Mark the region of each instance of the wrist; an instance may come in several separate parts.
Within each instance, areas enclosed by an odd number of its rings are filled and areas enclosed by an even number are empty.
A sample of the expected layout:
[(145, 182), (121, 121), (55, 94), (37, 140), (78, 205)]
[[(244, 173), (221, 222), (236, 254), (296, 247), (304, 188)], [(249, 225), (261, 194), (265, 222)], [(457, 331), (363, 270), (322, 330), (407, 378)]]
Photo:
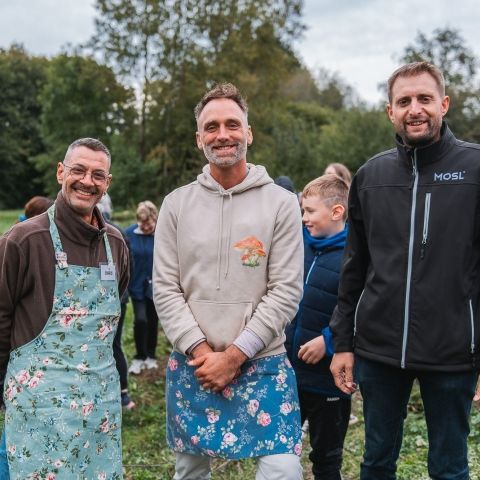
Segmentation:
[(205, 354), (209, 353), (213, 351), (209, 344), (205, 341), (203, 341), (197, 345), (191, 350), (190, 354), (194, 359), (199, 357)]
[(227, 356), (229, 360), (235, 367), (235, 368), (239, 368), (249, 357), (240, 349), (236, 346), (235, 345), (231, 345), (224, 351)]

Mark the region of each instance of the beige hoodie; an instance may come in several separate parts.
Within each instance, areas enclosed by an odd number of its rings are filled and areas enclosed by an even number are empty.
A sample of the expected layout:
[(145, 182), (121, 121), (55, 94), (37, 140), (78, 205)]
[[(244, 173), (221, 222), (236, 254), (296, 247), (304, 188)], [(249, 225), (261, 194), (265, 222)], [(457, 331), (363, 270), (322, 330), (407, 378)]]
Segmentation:
[(153, 278), (154, 300), (159, 317), (167, 337), (177, 351), (184, 353), (197, 342), (206, 339), (215, 351), (223, 351), (236, 339), (246, 326), (260, 338), (266, 346), (255, 358), (284, 352), (285, 326), (295, 316), (302, 293), (303, 271), (303, 245), (301, 233), (301, 216), (296, 196), (273, 183), (264, 167), (249, 164), (248, 176), (239, 184), (226, 191), (211, 177), (209, 165), (205, 166), (196, 181), (175, 190), (165, 198), (160, 210), (155, 236)]

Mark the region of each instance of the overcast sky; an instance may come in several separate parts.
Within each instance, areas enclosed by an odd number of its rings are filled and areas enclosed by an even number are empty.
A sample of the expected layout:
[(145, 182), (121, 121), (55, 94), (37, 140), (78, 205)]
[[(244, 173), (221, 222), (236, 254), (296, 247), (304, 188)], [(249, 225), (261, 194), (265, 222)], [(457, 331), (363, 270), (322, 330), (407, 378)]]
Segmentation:
[[(480, 59), (480, 0), (401, 0), (305, 0), (304, 19), (308, 28), (302, 40), (293, 46), (306, 65), (314, 71), (322, 67), (337, 73), (349, 84), (353, 86), (364, 100), (374, 104), (382, 98), (377, 88), (399, 64), (395, 60), (413, 40), (419, 30), (429, 36), (437, 28), (449, 27), (458, 29), (469, 47)], [(0, 0), (0, 47), (7, 48), (14, 41), (22, 43), (31, 54), (53, 55), (59, 52), (61, 46), (67, 43), (76, 44), (86, 41), (93, 32), (94, 2), (90, 0)]]

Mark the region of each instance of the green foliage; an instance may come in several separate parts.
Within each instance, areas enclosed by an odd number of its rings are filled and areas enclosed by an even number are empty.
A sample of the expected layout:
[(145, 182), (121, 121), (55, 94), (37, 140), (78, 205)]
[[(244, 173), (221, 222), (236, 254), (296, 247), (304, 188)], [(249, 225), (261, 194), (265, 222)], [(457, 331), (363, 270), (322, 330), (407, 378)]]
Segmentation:
[[(195, 179), (206, 161), (196, 146), (193, 108), (207, 89), (217, 82), (228, 81), (238, 85), (250, 104), (249, 121), (253, 127), (254, 141), (247, 160), (266, 166), (271, 176), (289, 175), (299, 190), (308, 181), (321, 174), (328, 163), (341, 161), (354, 171), (371, 156), (393, 146), (393, 131), (383, 111), (365, 107), (352, 88), (337, 75), (320, 68), (314, 74), (301, 64), (291, 46), (303, 31), (302, 0), (169, 0), (96, 0), (96, 33), (82, 51), (93, 57), (64, 54), (48, 59), (28, 56), (21, 47), (12, 46), (10, 50), (0, 50), (0, 155), (4, 175), (0, 180), (0, 207), (21, 207), (32, 194), (54, 194), (58, 189), (55, 177), (55, 164), (62, 160), (67, 147), (74, 139), (84, 136), (99, 137), (111, 149), (113, 181), (110, 191), (116, 208), (130, 207), (147, 198), (159, 203), (168, 192)], [(420, 33), (413, 44), (406, 47), (401, 62), (422, 59), (433, 61), (444, 70), (451, 102), (447, 120), (458, 138), (480, 142), (480, 92), (477, 73), (478, 62), (456, 30), (439, 29), (430, 38)]]
[(112, 71), (107, 67), (99, 64), (91, 58), (63, 54), (52, 59), (47, 68), (47, 79), (39, 96), (42, 105), (41, 122), (41, 131), (46, 151), (34, 158), (34, 162), (43, 179), (44, 184), (48, 192), (53, 195), (58, 189), (55, 177), (55, 165), (62, 160), (68, 145), (77, 138), (86, 137), (100, 138), (108, 147), (115, 136), (127, 134), (134, 117), (132, 92), (118, 83)]
[[(126, 82), (137, 85), (139, 94), (138, 125), (138, 144), (129, 146), (137, 147), (133, 162), (126, 160), (118, 169), (117, 177), (125, 178), (129, 187), (121, 187), (126, 193), (139, 180), (144, 184), (141, 193), (152, 198), (159, 198), (179, 185), (193, 180), (205, 162), (194, 144), (195, 121), (192, 114), (195, 105), (208, 87), (219, 81), (232, 81), (245, 93), (256, 110), (251, 116), (257, 138), (267, 137), (273, 123), (266, 112), (273, 103), (281, 104), (280, 90), (286, 77), (302, 67), (288, 45), (304, 30), (301, 20), (302, 0), (249, 0), (242, 2), (231, 0), (189, 0), (158, 2), (147, 0), (126, 1), (98, 0), (96, 4), (97, 13), (96, 32), (89, 43)], [(126, 202), (117, 182), (111, 191)], [(134, 190), (131, 197), (138, 198)]]
[(0, 235), (6, 232), (11, 226), (15, 224), (21, 214), (23, 214), (23, 210), (4, 210), (0, 212)]
[(350, 170), (354, 172), (373, 155), (393, 147), (394, 143), (394, 134), (391, 125), (385, 112), (377, 109), (366, 109), (359, 107), (348, 110), (340, 110), (337, 114), (332, 116), (332, 122), (322, 128), (319, 147), (319, 160), (322, 170), (330, 163), (335, 162), (344, 163)]
[(278, 105), (267, 111), (265, 117), (257, 119), (264, 125), (264, 129), (259, 131), (254, 130), (254, 141), (251, 156), (251, 160), (255, 163), (266, 165), (270, 175), (274, 178), (280, 175), (287, 175), (295, 180), (296, 188), (300, 190), (311, 179), (321, 174), (319, 146), (319, 139), (321, 135), (321, 127), (330, 122), (331, 112), (314, 103), (293, 103)]
[(407, 46), (401, 60), (403, 62), (428, 61), (439, 67), (444, 74), (446, 86), (446, 92), (450, 97), (451, 101), (449, 111), (446, 118), (455, 134), (465, 140), (480, 142), (480, 84), (477, 77), (478, 69), (478, 60), (470, 49), (465, 46), (465, 42), (457, 30), (448, 28), (434, 30), (431, 39), (419, 31), (414, 44)]
[(0, 178), (0, 208), (17, 207), (26, 203), (29, 198), (36, 194), (40, 194), (44, 192), (42, 184), (36, 180), (35, 170), (29, 160), (33, 156), (37, 155), (42, 152), (44, 148), (39, 125), (39, 120), (41, 112), (41, 105), (38, 98), (39, 92), (45, 83), (47, 59), (31, 57), (20, 46), (14, 45), (8, 50), (0, 49), (0, 155), (2, 167), (2, 174)]

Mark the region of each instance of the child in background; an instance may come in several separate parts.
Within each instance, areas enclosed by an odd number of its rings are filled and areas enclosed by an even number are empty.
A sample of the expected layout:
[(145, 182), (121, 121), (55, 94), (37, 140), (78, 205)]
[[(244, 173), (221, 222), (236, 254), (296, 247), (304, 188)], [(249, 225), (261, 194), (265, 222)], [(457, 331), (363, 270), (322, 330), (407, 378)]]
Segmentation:
[(337, 295), (341, 264), (347, 231), (346, 222), (348, 193), (349, 185), (337, 175), (326, 174), (310, 182), (303, 190), (302, 201), (304, 227), (305, 267), (304, 292), (298, 313), (286, 331), (286, 346), (288, 355), (296, 373), (300, 403), (302, 424), (308, 419), (310, 436), (312, 469), (315, 480), (341, 480), (340, 470), (342, 465), (344, 440), (349, 423), (351, 407), (351, 398), (337, 389), (329, 369), (333, 348), (329, 323), (331, 315), (337, 303)]

